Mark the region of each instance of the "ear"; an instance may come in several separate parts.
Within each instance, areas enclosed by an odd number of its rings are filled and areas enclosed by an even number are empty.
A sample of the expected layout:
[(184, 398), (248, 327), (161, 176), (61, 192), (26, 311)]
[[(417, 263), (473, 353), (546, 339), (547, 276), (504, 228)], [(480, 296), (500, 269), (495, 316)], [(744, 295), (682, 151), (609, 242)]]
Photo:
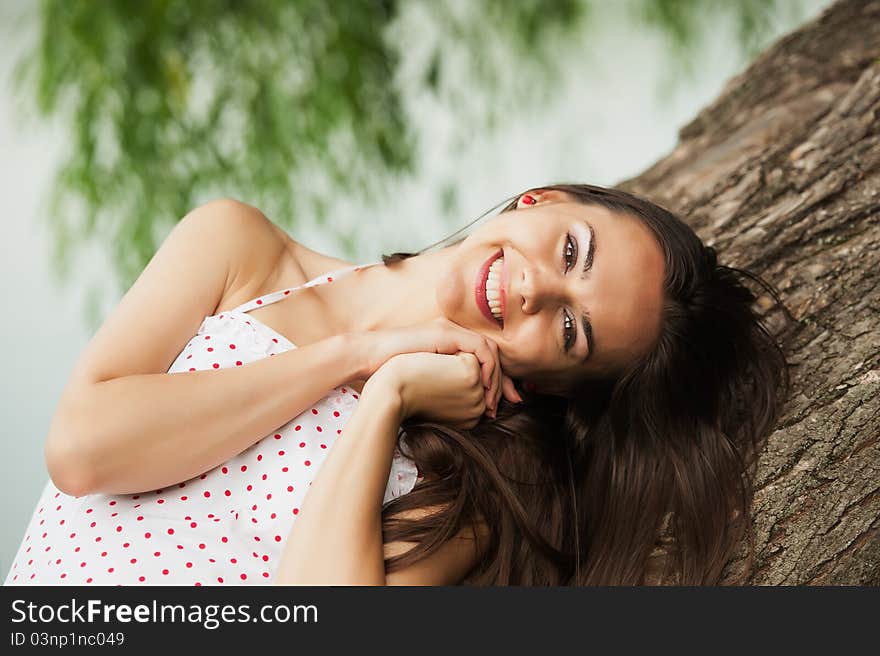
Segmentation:
[[(570, 196), (565, 192), (557, 190), (548, 190), (536, 189), (521, 194), (517, 201), (516, 210), (533, 207), (543, 203), (566, 202), (571, 200)], [(531, 197), (535, 202), (531, 203), (523, 200), (527, 197)]]

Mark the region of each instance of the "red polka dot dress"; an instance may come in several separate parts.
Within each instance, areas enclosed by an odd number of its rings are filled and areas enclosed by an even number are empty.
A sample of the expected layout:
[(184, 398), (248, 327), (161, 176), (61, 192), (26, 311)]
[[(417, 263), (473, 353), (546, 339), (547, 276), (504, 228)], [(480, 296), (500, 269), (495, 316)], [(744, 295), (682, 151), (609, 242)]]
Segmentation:
[[(8, 585), (139, 585), (195, 585), (266, 584), (272, 582), (284, 545), (313, 479), (358, 403), (358, 393), (340, 386), (298, 416), (221, 465), (194, 478), (166, 488), (128, 495), (88, 495), (74, 498), (61, 492), (48, 480), (4, 584)], [(233, 310), (205, 318), (198, 331), (167, 371), (173, 373), (241, 366), (297, 347), (293, 343), (247, 314), (251, 310), (283, 299), (295, 290), (324, 283), (379, 262), (336, 270), (297, 287), (279, 290), (248, 302)], [(411, 491), (419, 476), (418, 468), (396, 448), (383, 501)]]

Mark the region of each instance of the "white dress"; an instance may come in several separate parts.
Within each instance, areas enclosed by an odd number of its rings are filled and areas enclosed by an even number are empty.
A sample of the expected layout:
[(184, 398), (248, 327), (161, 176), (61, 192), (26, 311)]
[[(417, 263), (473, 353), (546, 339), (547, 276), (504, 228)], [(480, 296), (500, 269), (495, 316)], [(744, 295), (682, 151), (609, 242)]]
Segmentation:
[[(284, 545), (312, 481), (359, 400), (356, 391), (338, 386), (308, 409), (234, 457), (199, 476), (164, 489), (125, 495), (96, 494), (74, 497), (62, 493), (48, 480), (5, 581), (5, 585), (39, 584), (154, 585), (218, 585), (271, 583)], [(279, 301), (295, 290), (327, 282), (379, 262), (332, 271), (297, 287), (272, 292), (219, 315), (208, 316), (167, 372), (173, 374), (240, 366), (296, 348), (293, 343), (246, 313), (252, 309)], [(411, 491), (420, 475), (415, 465), (395, 449), (383, 502)]]

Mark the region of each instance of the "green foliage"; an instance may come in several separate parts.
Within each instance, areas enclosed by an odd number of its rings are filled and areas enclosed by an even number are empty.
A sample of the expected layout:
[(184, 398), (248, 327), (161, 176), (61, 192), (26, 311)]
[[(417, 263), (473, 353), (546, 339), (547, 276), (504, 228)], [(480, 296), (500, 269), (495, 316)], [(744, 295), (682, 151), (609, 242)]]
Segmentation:
[[(66, 113), (73, 123), (74, 150), (60, 172), (50, 213), (58, 240), (57, 261), (66, 263), (69, 247), (97, 232), (109, 247), (126, 287), (133, 281), (157, 247), (157, 240), (205, 194), (240, 196), (280, 216), (294, 217), (313, 198), (292, 186), (299, 172), (312, 168), (322, 171), (344, 193), (358, 187), (368, 169), (355, 170), (337, 135), (345, 132), (369, 167), (393, 171), (410, 166), (413, 149), (396, 90), (390, 83), (399, 55), (381, 40), (382, 27), (393, 18), (395, 2), (329, 3), (322, 0), (225, 2), (170, 0), (146, 2), (107, 2), (47, 0), (42, 5), (42, 35), (38, 48), (24, 64), (23, 78), (33, 80), (39, 109), (43, 114)], [(67, 205), (73, 197), (83, 202), (78, 214)], [(71, 224), (77, 214), (86, 216), (82, 225)]]
[[(72, 151), (58, 173), (49, 209), (56, 269), (64, 275), (76, 250), (94, 237), (108, 249), (124, 290), (135, 280), (171, 226), (198, 203), (216, 196), (236, 197), (255, 205), (288, 229), (308, 215), (324, 222), (330, 193), (371, 199), (391, 176), (413, 173), (417, 145), (395, 76), (406, 54), (386, 37), (405, 4), (394, 0), (226, 0), (42, 0), (39, 42), (20, 64), (18, 79), (43, 116), (61, 115), (71, 122)], [(494, 126), (498, 106), (509, 113), (513, 105), (500, 102), (518, 79), (501, 73), (532, 71), (541, 74), (528, 77), (535, 94), (552, 81), (560, 46), (592, 16), (590, 0), (423, 0), (410, 0), (427, 14), (440, 35), (421, 72), (420, 85), (439, 99), (483, 94), (485, 112), (462, 119), (462, 130)], [(632, 0), (638, 17), (667, 34), (682, 54), (693, 45), (700, 18), (713, 12), (734, 11), (745, 43), (761, 41), (761, 27), (776, 1), (744, 0), (732, 6), (719, 0)], [(446, 63), (453, 53), (466, 54), (471, 78), (463, 81), (446, 74)], [(446, 212), (456, 208), (454, 189), (439, 190)], [(342, 246), (353, 251), (353, 235), (340, 235)]]

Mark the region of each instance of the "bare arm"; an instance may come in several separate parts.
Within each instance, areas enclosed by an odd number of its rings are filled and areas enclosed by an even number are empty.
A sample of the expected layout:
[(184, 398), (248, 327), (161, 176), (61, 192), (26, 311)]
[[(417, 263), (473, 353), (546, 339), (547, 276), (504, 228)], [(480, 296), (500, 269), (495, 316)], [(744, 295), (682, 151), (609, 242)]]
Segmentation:
[[(437, 551), (406, 568), (386, 575), (383, 558), (404, 552), (413, 547), (413, 543), (394, 543), (383, 545), (381, 522), (382, 499), (389, 475), (392, 456), (403, 414), (401, 398), (377, 379), (371, 378), (364, 387), (357, 407), (315, 477), (286, 543), (274, 582), (283, 585), (448, 585), (460, 582), (476, 561), (478, 554), (471, 530), (467, 529), (446, 543)], [(419, 509), (406, 514), (413, 519), (425, 510)]]
[[(159, 488), (192, 478), (229, 459), (305, 410), (335, 387), (357, 377), (358, 370), (346, 335), (336, 336), (240, 367), (226, 369), (169, 374), (133, 375), (94, 383), (58, 421), (72, 420), (80, 429), (51, 454), (53, 458), (66, 466), (67, 478), (58, 477), (68, 493), (130, 493)], [(61, 423), (52, 429), (63, 430)]]
[(45, 445), (46, 463), (54, 483), (67, 494), (130, 493), (158, 488), (196, 476), (233, 456), (294, 417), (335, 386), (359, 377), (347, 337), (331, 338), (235, 369), (167, 374), (167, 370), (206, 317), (214, 314), (233, 285), (266, 278), (285, 249), (273, 224), (255, 207), (223, 198), (197, 207), (179, 222), (80, 356), (60, 399)]

